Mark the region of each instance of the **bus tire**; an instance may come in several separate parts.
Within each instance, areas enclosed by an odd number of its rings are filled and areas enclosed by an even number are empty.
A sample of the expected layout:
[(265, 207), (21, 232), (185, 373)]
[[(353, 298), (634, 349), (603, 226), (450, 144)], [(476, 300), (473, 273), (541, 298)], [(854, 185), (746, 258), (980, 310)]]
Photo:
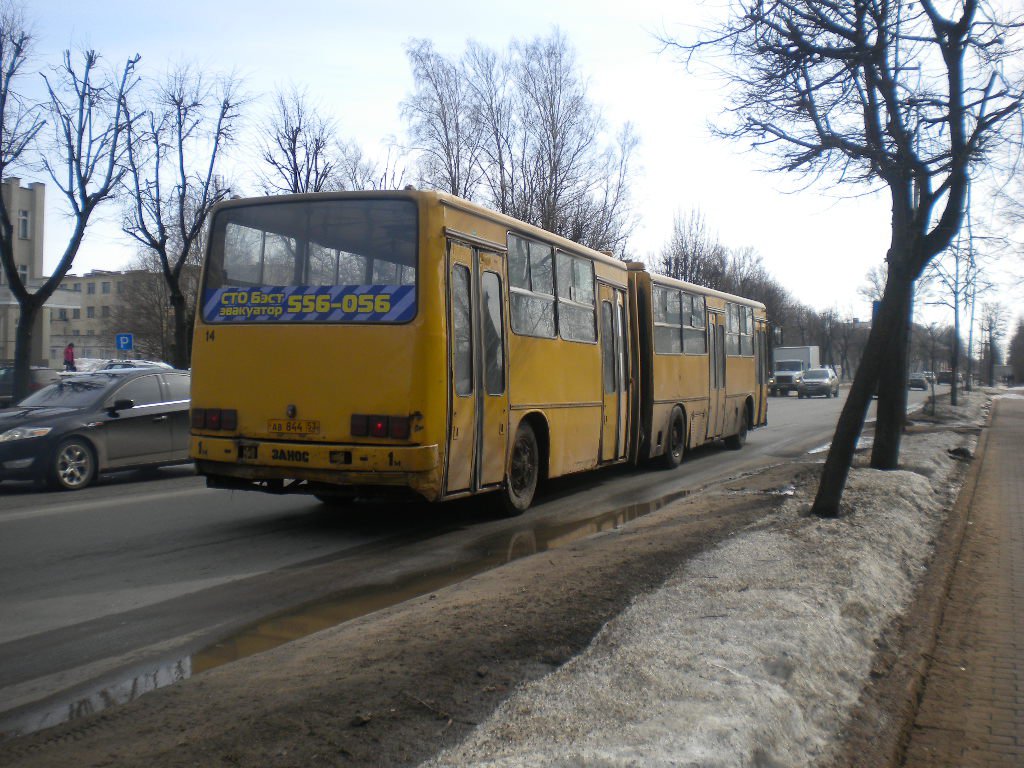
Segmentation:
[(746, 408), (742, 408), (741, 414), (739, 430), (736, 434), (726, 437), (724, 441), (726, 447), (731, 450), (738, 450), (742, 448), (746, 442), (748, 431), (748, 420)]
[(540, 453), (535, 433), (530, 424), (524, 421), (518, 427), (512, 446), (505, 486), (502, 495), (503, 507), (506, 515), (513, 516), (523, 513), (531, 504), (538, 484), (540, 472)]
[(685, 449), (685, 421), (681, 410), (678, 406), (673, 409), (670, 417), (665, 449), (662, 459), (663, 466), (667, 469), (674, 469), (681, 464)]

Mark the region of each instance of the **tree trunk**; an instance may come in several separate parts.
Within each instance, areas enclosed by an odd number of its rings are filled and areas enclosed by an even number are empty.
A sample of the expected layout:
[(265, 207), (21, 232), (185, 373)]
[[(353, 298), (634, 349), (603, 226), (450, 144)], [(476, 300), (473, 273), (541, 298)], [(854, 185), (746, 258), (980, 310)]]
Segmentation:
[(959, 394), (959, 385), (958, 381), (960, 352), (960, 325), (959, 302), (954, 299), (954, 333), (952, 347), (952, 370), (950, 402), (953, 407), (958, 406)]
[[(891, 345), (894, 335), (898, 335), (905, 342), (905, 334), (893, 334), (891, 330), (901, 323), (905, 327), (907, 315), (906, 303), (912, 287), (912, 281), (901, 281), (890, 276), (861, 357), (850, 392), (839, 418), (811, 512), (821, 517), (838, 517), (839, 505), (852, 462), (854, 453), (879, 377), (883, 362), (893, 359)], [(904, 344), (904, 366), (906, 357)]]
[(29, 394), (32, 337), (35, 318), (39, 308), (38, 304), (30, 298), (28, 301), (21, 303), (16, 329), (14, 368), (14, 378), (12, 388), (12, 404), (18, 402)]
[(190, 347), (188, 335), (189, 324), (185, 296), (179, 293), (171, 295), (174, 320), (174, 353), (173, 364), (175, 368), (186, 369), (190, 367)]
[(892, 470), (898, 467), (900, 443), (906, 420), (910, 322), (913, 303), (913, 281), (891, 269), (882, 301), (889, 297), (895, 306), (894, 311), (898, 313), (893, 321), (883, 324), (887, 334), (888, 352), (884, 359), (892, 364), (883, 367), (879, 372), (877, 418), (870, 466), (875, 469)]

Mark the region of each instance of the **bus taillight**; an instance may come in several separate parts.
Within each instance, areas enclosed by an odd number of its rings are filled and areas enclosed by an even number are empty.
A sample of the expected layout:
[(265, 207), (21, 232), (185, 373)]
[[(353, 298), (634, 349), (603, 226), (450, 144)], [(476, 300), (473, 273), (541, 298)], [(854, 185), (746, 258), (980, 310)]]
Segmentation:
[(352, 414), (350, 424), (350, 432), (353, 437), (374, 437), (407, 440), (410, 434), (410, 418), (405, 416), (395, 416)]
[(390, 435), (392, 439), (407, 440), (410, 436), (409, 417), (402, 417), (394, 416), (390, 418)]
[(233, 409), (201, 408), (193, 408), (191, 412), (191, 424), (193, 429), (222, 430), (233, 431), (237, 429), (237, 410)]
[(369, 420), (370, 436), (375, 437), (387, 437), (389, 432), (388, 427), (389, 420), (387, 416), (370, 416)]

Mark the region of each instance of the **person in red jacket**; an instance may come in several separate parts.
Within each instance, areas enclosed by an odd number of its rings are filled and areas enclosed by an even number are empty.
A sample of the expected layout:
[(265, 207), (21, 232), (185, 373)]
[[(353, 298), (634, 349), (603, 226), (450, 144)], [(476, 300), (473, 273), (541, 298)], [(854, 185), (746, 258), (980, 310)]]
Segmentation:
[(76, 370), (74, 354), (74, 345), (72, 341), (65, 347), (64, 354), (64, 366), (66, 371), (74, 371)]

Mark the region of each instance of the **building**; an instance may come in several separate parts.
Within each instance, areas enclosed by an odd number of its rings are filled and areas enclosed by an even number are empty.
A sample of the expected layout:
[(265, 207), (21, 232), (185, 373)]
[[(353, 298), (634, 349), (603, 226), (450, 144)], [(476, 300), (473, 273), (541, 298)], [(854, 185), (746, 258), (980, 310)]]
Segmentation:
[[(32, 182), (26, 189), (18, 177), (9, 177), (0, 182), (0, 192), (13, 224), (14, 259), (19, 276), (30, 292), (38, 290), (44, 282), (44, 224), (45, 184)], [(52, 345), (50, 335), (51, 328), (50, 317), (54, 312), (69, 311), (76, 305), (76, 298), (70, 291), (57, 289), (35, 318), (30, 355), (32, 365), (54, 366), (49, 351)], [(8, 284), (5, 272), (0, 268), (0, 363), (12, 362), (15, 354), (16, 334), (20, 308)]]
[(80, 276), (69, 274), (63, 279), (62, 286), (73, 293), (77, 300), (76, 305), (58, 309), (50, 315), (50, 342), (49, 349), (50, 367), (59, 367), (63, 358), (63, 349), (69, 342), (74, 343), (76, 358), (110, 358), (125, 357), (124, 353), (117, 350), (115, 344), (115, 334), (117, 330), (112, 327), (112, 320), (118, 309), (131, 293), (129, 286), (133, 272), (94, 270)]

